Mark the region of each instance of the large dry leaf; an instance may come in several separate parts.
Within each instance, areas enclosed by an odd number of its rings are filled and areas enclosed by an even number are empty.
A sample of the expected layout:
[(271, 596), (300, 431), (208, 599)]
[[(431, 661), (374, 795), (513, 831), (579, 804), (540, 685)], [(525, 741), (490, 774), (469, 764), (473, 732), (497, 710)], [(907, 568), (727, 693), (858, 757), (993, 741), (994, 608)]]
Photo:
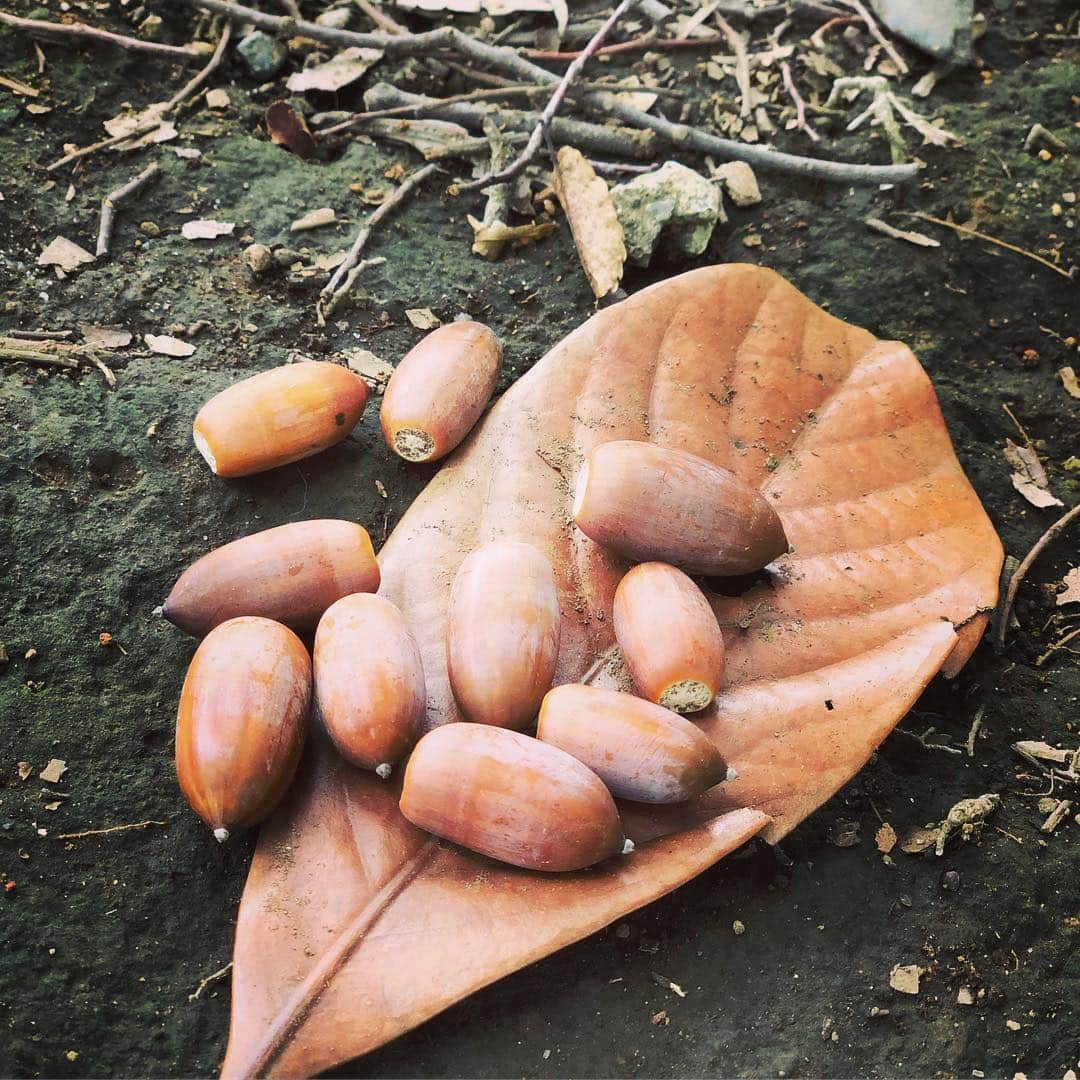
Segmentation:
[(578, 150), (564, 145), (558, 151), (552, 176), (554, 188), (566, 215), (580, 260), (595, 296), (600, 299), (618, 288), (627, 254), (622, 227), (618, 219), (607, 185)]
[(559, 575), (563, 626), (556, 682), (574, 681), (600, 668), (599, 683), (621, 679), (610, 626), (613, 593), (624, 567), (570, 525), (570, 489), (583, 454), (608, 439), (649, 439), (704, 456), (762, 487), (781, 515), (794, 550), (769, 567), (768, 579), (740, 598), (714, 597), (728, 648), (728, 682), (704, 725), (740, 776), (686, 807), (624, 807), (624, 821), (640, 848), (630, 857), (570, 876), (529, 874), (427, 838), (400, 818), (393, 788), (341, 763), (316, 736), (296, 789), (260, 837), (239, 915), (235, 953), (232, 1030), (224, 1072), (230, 1077), (307, 1075), (373, 1049), (477, 989), (609, 923), (697, 874), (761, 828), (772, 841), (782, 837), (854, 775), (939, 669), (958, 671), (978, 642), (996, 595), (1002, 547), (958, 464), (928, 378), (908, 349), (831, 318), (770, 270), (732, 265), (698, 270), (653, 287), (587, 321), (514, 385), (409, 510), (380, 554), (384, 593), (403, 608), (422, 648), (432, 725), (458, 719), (445, 667), (445, 617), (449, 587), (463, 558), (479, 544), (500, 536), (527, 540), (547, 552)]

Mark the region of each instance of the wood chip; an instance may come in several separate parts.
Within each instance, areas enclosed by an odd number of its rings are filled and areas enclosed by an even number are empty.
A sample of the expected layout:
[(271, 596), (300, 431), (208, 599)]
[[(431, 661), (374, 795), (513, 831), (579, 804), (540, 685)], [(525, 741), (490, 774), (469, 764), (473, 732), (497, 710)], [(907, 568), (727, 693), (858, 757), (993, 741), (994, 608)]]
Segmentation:
[(918, 965), (910, 964), (908, 965), (897, 965), (892, 968), (889, 978), (889, 986), (900, 993), (915, 995), (919, 993), (920, 978), (924, 970)]
[(1080, 383), (1074, 369), (1070, 366), (1066, 366), (1058, 370), (1059, 376), (1067, 393), (1074, 398), (1080, 399)]
[(221, 88), (213, 88), (207, 91), (205, 99), (207, 106), (213, 110), (223, 110), (229, 108), (231, 101), (228, 92)]
[(308, 213), (293, 222), (290, 227), (290, 232), (294, 233), (309, 230), (334, 224), (336, 220), (336, 214), (333, 208), (327, 207), (322, 207)]
[(144, 334), (144, 341), (151, 351), (158, 354), (176, 357), (189, 357), (195, 352), (195, 346), (170, 335), (160, 335)]
[(236, 223), (219, 221), (208, 219), (201, 219), (187, 222), (182, 226), (181, 235), (188, 240), (214, 239), (221, 236), (232, 235)]
[(39, 774), (39, 779), (48, 783), (59, 783), (67, 769), (65, 760), (53, 758)]
[(558, 152), (552, 180), (554, 189), (566, 215), (580, 260), (595, 297), (600, 300), (615, 290), (621, 281), (626, 252), (622, 227), (619, 222), (607, 186), (580, 152), (571, 146), (561, 146)]
[(419, 330), (432, 330), (442, 325), (441, 320), (428, 308), (420, 309), (407, 309), (405, 313), (406, 317), (413, 327)]
[(871, 216), (864, 219), (864, 223), (872, 230), (878, 232), (895, 239), (903, 240), (914, 245), (926, 248), (936, 248), (941, 246), (939, 241), (919, 232), (897, 229), (880, 219)]

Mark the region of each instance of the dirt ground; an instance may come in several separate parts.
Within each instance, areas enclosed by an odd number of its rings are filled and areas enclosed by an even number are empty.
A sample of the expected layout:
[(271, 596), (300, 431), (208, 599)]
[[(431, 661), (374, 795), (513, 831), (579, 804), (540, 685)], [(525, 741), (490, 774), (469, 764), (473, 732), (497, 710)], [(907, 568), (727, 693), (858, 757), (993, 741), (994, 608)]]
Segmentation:
[[(480, 196), (454, 204), (434, 181), (372, 239), (369, 253), (387, 261), (366, 273), (358, 301), (321, 332), (313, 315), (319, 279), (254, 278), (239, 258), (245, 238), (299, 246), (287, 226), (304, 211), (331, 204), (344, 223), (301, 237), (314, 253), (345, 247), (367, 208), (348, 186), (386, 187), (385, 169), (418, 161), (410, 151), (360, 143), (307, 163), (268, 143), (259, 118), (281, 87), (260, 90), (232, 58), (216, 78), (234, 103), (220, 118), (200, 106), (182, 117), (180, 146), (201, 149), (198, 160), (181, 160), (168, 146), (45, 174), (65, 142), (89, 143), (122, 105), (158, 101), (185, 76), (145, 56), (44, 45), (44, 76), (26, 39), (0, 30), (0, 73), (44, 88), (51, 113), (31, 114), (24, 99), (0, 89), (0, 332), (111, 323), (141, 334), (206, 319), (191, 358), (114, 352), (115, 391), (92, 368), (71, 374), (3, 362), (0, 374), (0, 665), (0, 881), (11, 883), (0, 903), (0, 1073), (16, 1076), (206, 1076), (218, 1070), (228, 1029), (228, 981), (188, 995), (226, 961), (253, 836), (220, 848), (180, 798), (171, 763), (175, 704), (193, 641), (153, 615), (179, 572), (207, 549), (259, 528), (316, 516), (357, 519), (381, 541), (432, 473), (392, 459), (379, 436), (376, 407), (341, 447), (250, 481), (220, 482), (192, 447), (189, 423), (202, 401), (239, 377), (285, 361), (291, 350), (322, 358), (359, 345), (395, 362), (420, 337), (403, 312), (427, 306), (445, 320), (462, 311), (489, 323), (508, 344), (502, 390), (594, 309), (564, 221), (554, 236), (491, 265), (471, 255), (465, 214), (481, 208)], [(1019, 628), (1003, 656), (984, 643), (956, 682), (936, 681), (901, 727), (962, 749), (976, 712), (983, 717), (973, 756), (926, 748), (909, 734), (894, 732), (859, 776), (775, 850), (756, 843), (632, 918), (491, 987), (339, 1074), (355, 1076), (1061, 1076), (1080, 1067), (1078, 826), (1069, 819), (1052, 837), (1039, 834), (1041, 778), (1018, 779), (1017, 738), (1077, 746), (1080, 667), (1066, 650), (1037, 663), (1051, 641), (1054, 585), (1077, 560), (1077, 529), (1043, 554), (1019, 594)], [(1069, 507), (1080, 497), (1080, 476), (1062, 464), (1078, 452), (1078, 402), (1065, 394), (1056, 369), (1078, 364), (1079, 286), (1022, 257), (895, 214), (905, 208), (953, 218), (1067, 265), (1080, 260), (1076, 243), (1080, 61), (1076, 47), (1035, 36), (1062, 30), (1069, 2), (990, 3), (980, 69), (951, 73), (922, 107), (966, 139), (961, 148), (912, 147), (927, 168), (905, 193), (799, 183), (762, 172), (763, 204), (731, 214), (698, 262), (659, 262), (626, 278), (628, 292), (694, 265), (737, 260), (772, 266), (832, 313), (912, 345), (934, 381), (960, 457), (1011, 555), (1022, 555), (1061, 510), (1029, 507), (1011, 486), (1001, 447), (1018, 433), (1002, 407), (1008, 404), (1042, 453), (1053, 490)], [(981, 792), (1001, 792), (1002, 808), (976, 839), (934, 855), (882, 857), (873, 840), (882, 819), (902, 834)], [(61, 282), (35, 258), (56, 234), (92, 248), (101, 198), (153, 158), (164, 175), (121, 213), (112, 256)], [(869, 212), (935, 234), (942, 247), (925, 251), (866, 230)], [(888, 161), (881, 134), (847, 135), (834, 123), (829, 145), (839, 157)], [(236, 236), (191, 244), (178, 231), (191, 215), (237, 222)], [(1036, 120), (1072, 147), (1044, 162), (1021, 147)], [(893, 964), (925, 967), (919, 996), (901, 996), (887, 985)], [(166, 825), (65, 842), (60, 834), (151, 819)], [(675, 57), (686, 93), (711, 93), (692, 53)], [(167, 40), (185, 42), (186, 10), (162, 4)], [(124, 31), (118, 4), (89, 5), (85, 18)], [(861, 841), (842, 849), (828, 839), (837, 821), (858, 821)], [(60, 784), (45, 785), (36, 774), (54, 756), (69, 767)], [(16, 13), (57, 19), (60, 7), (13, 2)], [(806, 153), (806, 141), (782, 132), (777, 143)], [(405, 84), (408, 64), (377, 73)], [(956, 1004), (959, 987), (972, 989), (975, 1005)], [(20, 781), (16, 762), (33, 762), (34, 776)]]

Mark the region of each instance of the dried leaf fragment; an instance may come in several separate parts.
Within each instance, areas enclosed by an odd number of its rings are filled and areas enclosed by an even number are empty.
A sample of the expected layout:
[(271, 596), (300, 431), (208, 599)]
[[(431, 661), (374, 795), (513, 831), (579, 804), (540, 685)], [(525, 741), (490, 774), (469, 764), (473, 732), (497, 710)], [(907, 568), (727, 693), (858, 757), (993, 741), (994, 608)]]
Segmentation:
[(284, 101), (275, 101), (268, 107), (264, 116), (264, 121), (271, 141), (276, 145), (280, 145), (303, 159), (313, 157), (316, 148), (315, 141), (304, 118)]
[(52, 758), (45, 767), (39, 774), (39, 779), (48, 783), (59, 783), (67, 769), (65, 760), (61, 759)]
[(887, 822), (882, 824), (875, 835), (875, 842), (879, 851), (885, 854), (890, 853), (897, 844), (898, 838), (894, 828)]
[(1074, 398), (1080, 399), (1080, 383), (1074, 369), (1070, 366), (1066, 366), (1058, 370), (1058, 374), (1062, 381), (1064, 388), (1068, 394)]
[(441, 320), (428, 308), (420, 309), (407, 309), (405, 315), (412, 326), (419, 330), (432, 330), (442, 325)]
[(1065, 505), (1049, 492), (1047, 474), (1035, 450), (1029, 446), (1021, 447), (1008, 438), (1003, 454), (1015, 471), (1011, 476), (1012, 485), (1033, 505), (1042, 508), (1052, 506), (1060, 506)]
[(160, 335), (144, 334), (144, 340), (147, 346), (155, 353), (176, 357), (189, 357), (195, 352), (195, 346), (170, 335)]
[(908, 965), (895, 965), (890, 972), (889, 981), (889, 986), (898, 992), (911, 995), (918, 995), (920, 978), (924, 971), (919, 965), (910, 964)]
[(17, 773), (21, 781), (25, 781), (32, 775), (33, 769), (31, 763), (26, 761), (19, 761), (17, 764)]
[(342, 351), (349, 369), (362, 378), (372, 391), (378, 393), (382, 392), (394, 370), (393, 365), (368, 350), (356, 348)]
[(95, 256), (85, 249), (63, 237), (58, 236), (51, 241), (40, 254), (37, 260), (38, 265), (46, 266), (55, 265), (67, 272), (71, 272), (81, 266), (95, 261)]
[(615, 290), (621, 280), (626, 254), (623, 232), (606, 184), (578, 150), (570, 146), (564, 146), (559, 149), (552, 181), (555, 192), (564, 209), (583, 268), (596, 298), (601, 299)]
[(382, 50), (354, 47), (345, 49), (326, 62), (291, 75), (286, 84), (288, 91), (300, 93), (310, 90), (334, 92), (361, 78), (383, 55)]
[(1080, 567), (1074, 567), (1065, 574), (1061, 583), (1066, 586), (1065, 590), (1058, 594), (1056, 598), (1056, 606), (1061, 606), (1072, 603), (1080, 603)]
[(293, 233), (310, 230), (332, 224), (336, 221), (336, 215), (334, 209), (329, 207), (321, 207), (306, 214), (291, 223), (290, 230)]
[(182, 226), (181, 235), (187, 240), (215, 239), (221, 236), (231, 235), (235, 228), (235, 223), (219, 221), (208, 219), (201, 219), (187, 222)]
[(230, 105), (230, 98), (228, 92), (221, 88), (213, 88), (207, 91), (205, 99), (207, 107), (213, 110), (220, 110), (227, 109)]
[(907, 854), (918, 854), (934, 846), (940, 833), (940, 828), (936, 826), (928, 826), (915, 829), (908, 833), (900, 843), (900, 850)]
[(117, 326), (97, 326), (80, 322), (79, 327), (85, 344), (94, 348), (111, 349), (123, 348), (130, 344), (133, 339), (132, 333)]

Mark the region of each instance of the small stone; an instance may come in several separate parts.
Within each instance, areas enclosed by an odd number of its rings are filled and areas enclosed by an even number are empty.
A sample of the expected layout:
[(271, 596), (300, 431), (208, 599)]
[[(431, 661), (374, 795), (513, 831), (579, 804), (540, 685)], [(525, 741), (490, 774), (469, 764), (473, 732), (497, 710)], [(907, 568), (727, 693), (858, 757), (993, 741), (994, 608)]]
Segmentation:
[(220, 110), (227, 109), (230, 105), (230, 98), (227, 91), (221, 88), (214, 88), (207, 91), (205, 99), (207, 107), (213, 110)]
[(350, 21), (351, 13), (348, 7), (340, 7), (336, 8), (332, 8), (318, 15), (315, 20), (316, 24), (333, 29), (345, 29)]
[(287, 59), (286, 47), (266, 33), (256, 30), (244, 37), (237, 46), (236, 51), (251, 76), (262, 82), (272, 79), (280, 72)]
[(714, 178), (721, 179), (729, 197), (736, 206), (743, 207), (759, 204), (762, 200), (756, 177), (751, 167), (744, 162), (734, 161), (723, 164), (714, 170)]
[(732, 928), (734, 935), (739, 936), (745, 934), (746, 930), (745, 924), (741, 920), (737, 919), (733, 921)]
[(957, 1005), (970, 1006), (975, 1004), (975, 999), (970, 988), (965, 986), (959, 988), (956, 1001)]
[(647, 266), (660, 240), (677, 255), (693, 257), (704, 253), (716, 224), (726, 222), (719, 188), (693, 170), (676, 162), (668, 161), (658, 170), (635, 178), (611, 189), (611, 196), (623, 233), (629, 260), (640, 266)]
[(151, 221), (142, 221), (139, 226), (139, 231), (145, 235), (151, 237), (158, 237), (161, 233), (160, 227), (155, 223)]
[(273, 255), (274, 261), (279, 267), (287, 268), (302, 260), (301, 253), (288, 247), (274, 248)]
[(960, 888), (961, 883), (960, 874), (956, 871), (951, 869), (946, 871), (942, 874), (940, 883), (943, 891), (950, 892), (957, 892)]
[(256, 242), (246, 247), (242, 253), (242, 258), (252, 273), (257, 275), (265, 273), (274, 263), (273, 254), (268, 246)]
[(1011, 1031), (1017, 1031), (1021, 1030), (1021, 1025), (1018, 1021), (1011, 1019), (1007, 1019), (1005, 1022), (1007, 1028)]

